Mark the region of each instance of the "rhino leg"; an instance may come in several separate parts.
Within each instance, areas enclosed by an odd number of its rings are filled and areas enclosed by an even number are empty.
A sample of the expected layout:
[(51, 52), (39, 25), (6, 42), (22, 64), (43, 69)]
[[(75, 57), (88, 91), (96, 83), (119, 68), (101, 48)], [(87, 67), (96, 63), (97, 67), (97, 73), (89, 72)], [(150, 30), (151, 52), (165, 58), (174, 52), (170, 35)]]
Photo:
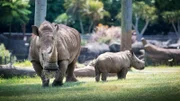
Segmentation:
[(108, 72), (103, 72), (102, 75), (101, 81), (102, 79), (102, 81), (106, 81), (108, 74)]
[(96, 77), (95, 78), (96, 82), (99, 82), (100, 78), (100, 73), (97, 69), (96, 67), (95, 69), (95, 75)]
[(54, 82), (53, 80), (52, 86), (62, 86), (63, 85), (63, 81), (68, 65), (68, 61), (66, 60), (62, 60), (64, 61), (60, 61), (59, 64), (59, 69), (56, 74), (55, 77)]
[(125, 79), (127, 74), (128, 70), (127, 68), (123, 68), (120, 72), (117, 73), (118, 79)]
[(76, 78), (75, 73), (74, 75), (75, 64), (76, 66), (76, 61), (75, 60), (68, 66), (67, 71), (66, 82), (74, 82), (78, 81)]
[(39, 64), (41, 63), (36, 62), (32, 62), (33, 67), (38, 76), (40, 76), (42, 81), (42, 86), (45, 87), (49, 86), (49, 79), (46, 78), (45, 75), (43, 75), (42, 71), (43, 69), (41, 65)]
[(99, 83), (100, 77), (100, 73), (95, 75), (97, 76), (95, 78), (97, 83), (98, 81)]

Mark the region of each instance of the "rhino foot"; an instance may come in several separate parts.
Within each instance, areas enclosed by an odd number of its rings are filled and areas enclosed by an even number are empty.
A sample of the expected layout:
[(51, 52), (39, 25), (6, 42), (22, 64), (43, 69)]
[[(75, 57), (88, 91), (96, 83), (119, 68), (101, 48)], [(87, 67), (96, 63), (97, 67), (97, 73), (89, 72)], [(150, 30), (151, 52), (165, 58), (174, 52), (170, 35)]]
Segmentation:
[(64, 84), (60, 81), (54, 81), (52, 84), (53, 87), (60, 86), (62, 86)]
[(49, 85), (49, 80), (45, 80), (47, 81), (43, 81), (42, 86), (44, 87), (48, 87)]
[(67, 77), (66, 80), (66, 82), (77, 82), (78, 80), (74, 77)]

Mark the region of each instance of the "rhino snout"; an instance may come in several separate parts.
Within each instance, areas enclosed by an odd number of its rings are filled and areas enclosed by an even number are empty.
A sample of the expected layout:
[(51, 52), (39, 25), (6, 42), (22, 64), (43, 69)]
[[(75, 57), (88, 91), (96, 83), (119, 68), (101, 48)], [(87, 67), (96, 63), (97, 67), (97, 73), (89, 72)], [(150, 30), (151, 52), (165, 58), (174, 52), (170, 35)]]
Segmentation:
[(44, 66), (44, 68), (42, 69), (50, 71), (55, 71), (59, 69), (59, 67), (57, 63), (45, 63)]

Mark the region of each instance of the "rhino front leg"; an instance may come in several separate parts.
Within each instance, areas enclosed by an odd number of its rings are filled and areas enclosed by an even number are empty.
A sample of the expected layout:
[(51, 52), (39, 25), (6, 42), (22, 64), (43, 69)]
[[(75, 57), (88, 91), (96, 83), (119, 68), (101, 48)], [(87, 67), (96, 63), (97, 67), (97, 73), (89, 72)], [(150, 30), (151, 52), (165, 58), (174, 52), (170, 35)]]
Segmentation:
[(76, 66), (76, 61), (75, 60), (68, 66), (67, 73), (66, 82), (74, 82), (78, 81), (76, 78), (75, 73), (74, 75), (75, 64)]
[(49, 86), (49, 79), (45, 77), (46, 76), (42, 73), (43, 69), (39, 62), (37, 62), (33, 61), (32, 64), (34, 69), (38, 76), (40, 76), (42, 81), (42, 86), (45, 87)]
[(66, 73), (66, 72), (68, 65), (69, 62), (66, 60), (62, 60), (64, 61), (60, 61), (59, 64), (59, 69), (56, 74), (55, 77), (54, 82), (53, 80), (52, 86), (62, 86), (63, 84), (63, 80)]
[(123, 68), (120, 72), (117, 73), (118, 79), (125, 79), (127, 74), (128, 70), (127, 68)]

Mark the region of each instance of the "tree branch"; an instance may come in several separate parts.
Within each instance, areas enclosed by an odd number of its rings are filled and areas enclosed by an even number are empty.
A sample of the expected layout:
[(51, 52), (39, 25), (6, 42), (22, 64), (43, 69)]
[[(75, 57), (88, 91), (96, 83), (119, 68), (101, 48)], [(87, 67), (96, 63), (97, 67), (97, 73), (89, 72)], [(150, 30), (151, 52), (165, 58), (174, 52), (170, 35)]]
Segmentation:
[(135, 25), (138, 30), (138, 26), (139, 18), (136, 14), (136, 20)]
[(178, 20), (178, 27), (177, 25), (178, 29), (178, 33), (180, 36), (180, 20)]
[(149, 23), (149, 20), (146, 20), (146, 23), (140, 34), (143, 35), (145, 31), (146, 30)]
[(172, 25), (174, 29), (177, 36), (178, 36), (178, 32), (174, 22), (172, 22)]

